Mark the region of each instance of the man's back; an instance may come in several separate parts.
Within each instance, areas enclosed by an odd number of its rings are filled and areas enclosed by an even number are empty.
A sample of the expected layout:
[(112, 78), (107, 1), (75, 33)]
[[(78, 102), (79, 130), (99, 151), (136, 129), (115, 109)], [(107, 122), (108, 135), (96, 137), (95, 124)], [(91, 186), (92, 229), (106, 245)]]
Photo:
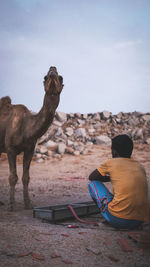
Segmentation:
[(114, 197), (112, 201), (109, 203), (108, 208), (111, 214), (117, 217), (127, 219), (131, 219), (136, 220), (145, 221), (149, 220), (148, 215), (149, 211), (148, 194), (148, 186), (145, 171), (144, 169), (138, 162), (131, 158), (123, 158), (119, 157), (117, 158), (113, 158), (108, 160), (101, 165), (97, 170), (103, 175), (109, 175), (111, 180)]

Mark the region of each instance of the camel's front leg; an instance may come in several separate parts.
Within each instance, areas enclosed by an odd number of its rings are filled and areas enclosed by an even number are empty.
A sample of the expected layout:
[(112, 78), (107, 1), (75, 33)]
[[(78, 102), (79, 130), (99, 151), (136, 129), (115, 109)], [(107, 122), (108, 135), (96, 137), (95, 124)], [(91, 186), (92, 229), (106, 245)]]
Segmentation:
[(10, 197), (9, 210), (12, 211), (14, 210), (15, 200), (15, 186), (17, 182), (18, 178), (16, 171), (16, 156), (15, 152), (11, 151), (9, 151), (7, 152), (9, 165), (10, 173), (9, 177), (10, 191)]
[(30, 180), (29, 171), (31, 161), (33, 156), (34, 148), (30, 149), (31, 150), (27, 150), (24, 152), (23, 165), (23, 174), (22, 178), (23, 186), (23, 191), (24, 203), (25, 209), (29, 209), (32, 208), (32, 207), (29, 196), (28, 189), (28, 185)]

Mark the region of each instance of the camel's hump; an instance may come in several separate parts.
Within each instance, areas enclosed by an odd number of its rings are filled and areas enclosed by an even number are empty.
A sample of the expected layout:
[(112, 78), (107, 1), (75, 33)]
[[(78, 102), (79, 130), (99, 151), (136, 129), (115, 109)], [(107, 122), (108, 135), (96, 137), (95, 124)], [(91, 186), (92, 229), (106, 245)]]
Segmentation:
[(4, 96), (6, 97), (2, 97), (0, 100), (0, 105), (12, 104), (11, 103), (11, 98), (9, 96)]

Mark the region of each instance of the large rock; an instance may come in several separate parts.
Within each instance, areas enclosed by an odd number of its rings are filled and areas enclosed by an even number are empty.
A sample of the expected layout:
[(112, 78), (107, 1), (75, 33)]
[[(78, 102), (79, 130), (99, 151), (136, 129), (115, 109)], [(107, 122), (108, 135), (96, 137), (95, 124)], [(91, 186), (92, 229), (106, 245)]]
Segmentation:
[(67, 114), (63, 112), (56, 112), (56, 117), (59, 122), (66, 122), (67, 120)]
[(116, 115), (118, 119), (121, 119), (123, 114), (124, 113), (120, 112)]
[(75, 113), (75, 116), (80, 119), (82, 118), (82, 117), (81, 113), (77, 112), (79, 113)]
[(119, 118), (117, 117), (111, 121), (114, 123), (118, 122), (117, 123), (117, 124), (121, 124), (122, 122), (123, 121)]
[(88, 119), (88, 114), (83, 114), (83, 118), (84, 120)]
[(100, 119), (100, 114), (98, 113), (94, 113), (93, 117), (93, 121), (94, 120), (100, 121), (101, 117)]
[(76, 138), (80, 137), (84, 138), (88, 135), (86, 135), (86, 130), (83, 128), (77, 128), (74, 132), (75, 139)]
[[(58, 126), (53, 124), (48, 128), (47, 134), (48, 134), (47, 140), (45, 141), (47, 141), (54, 137), (54, 136), (58, 129)], [(59, 123), (61, 122), (56, 121)]]
[(111, 115), (111, 112), (110, 112), (106, 110), (105, 109), (102, 113), (102, 118), (105, 119), (109, 119)]
[(67, 145), (69, 146), (71, 146), (75, 143), (69, 139), (67, 139)]
[(108, 136), (104, 135), (99, 135), (101, 136), (96, 136), (95, 139), (94, 138), (96, 144), (103, 144), (110, 145), (111, 144), (111, 140)]
[(91, 135), (93, 135), (95, 131), (95, 129), (93, 128), (88, 128), (88, 133)]
[(63, 123), (59, 121), (55, 120), (53, 122), (53, 126), (60, 127), (61, 127)]
[(74, 132), (72, 128), (71, 127), (67, 127), (65, 132), (67, 136), (72, 136)]
[(46, 147), (45, 146), (41, 146), (40, 149), (40, 153), (43, 154), (44, 154), (48, 155), (48, 151)]
[(136, 140), (137, 139), (141, 139), (142, 141), (144, 137), (143, 130), (142, 128), (140, 128), (133, 130), (133, 132), (131, 134), (132, 137)]
[(49, 140), (46, 144), (45, 142), (45, 146), (47, 147), (47, 149), (53, 150), (51, 151), (56, 151), (58, 147), (58, 144), (55, 142), (51, 140)]
[(54, 135), (57, 136), (61, 136), (63, 133), (63, 131), (61, 127), (60, 126), (57, 130), (56, 134)]
[(80, 127), (85, 123), (85, 121), (80, 119), (77, 119), (77, 121)]
[(150, 115), (146, 114), (147, 115), (143, 115), (142, 117), (144, 121), (149, 122), (150, 122)]
[(68, 117), (72, 119), (74, 119), (75, 115), (74, 113), (70, 113), (69, 115), (68, 113)]
[(134, 117), (129, 118), (128, 123), (129, 125), (133, 126), (137, 126), (139, 123), (139, 119), (138, 118), (134, 116)]

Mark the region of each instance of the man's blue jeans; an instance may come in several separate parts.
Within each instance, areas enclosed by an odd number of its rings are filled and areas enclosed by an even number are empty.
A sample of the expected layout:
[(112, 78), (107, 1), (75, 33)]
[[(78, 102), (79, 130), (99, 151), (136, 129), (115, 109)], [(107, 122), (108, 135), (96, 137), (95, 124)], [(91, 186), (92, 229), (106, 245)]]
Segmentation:
[(113, 197), (114, 197), (112, 193), (109, 192), (109, 191), (103, 183), (99, 181), (94, 180), (90, 182), (88, 186), (90, 194), (93, 200), (95, 200), (99, 208), (102, 215), (106, 220), (109, 223), (114, 227), (116, 228), (123, 229), (132, 229), (136, 228), (142, 224), (143, 222), (144, 221), (131, 220), (127, 219), (119, 218), (111, 214), (108, 210), (108, 203), (112, 201)]

